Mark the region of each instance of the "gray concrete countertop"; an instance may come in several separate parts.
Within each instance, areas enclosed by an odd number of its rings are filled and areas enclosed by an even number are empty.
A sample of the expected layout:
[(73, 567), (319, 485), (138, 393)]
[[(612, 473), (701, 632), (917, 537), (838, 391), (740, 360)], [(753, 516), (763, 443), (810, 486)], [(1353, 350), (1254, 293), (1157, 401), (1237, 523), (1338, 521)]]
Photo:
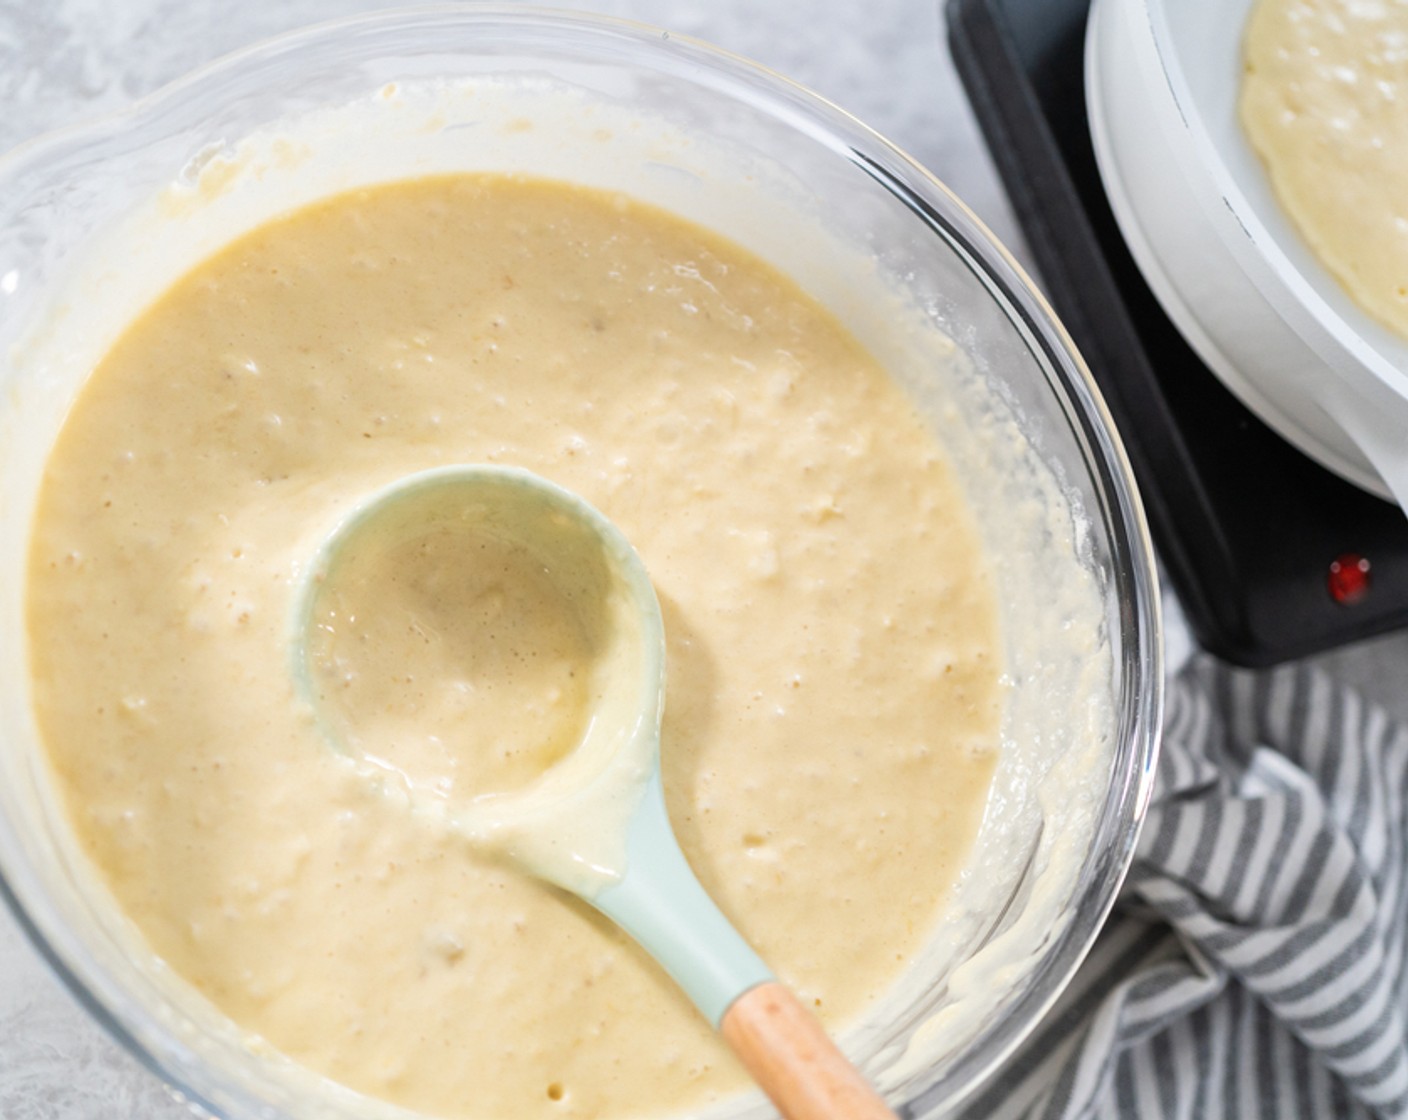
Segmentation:
[[(947, 182), (1021, 259), (1025, 249), (946, 50), (939, 0), (889, 0), (860, 6), (849, 0), (603, 0), (555, 0), (555, 5), (631, 18), (709, 40), (765, 64), (821, 93), (892, 140)], [(0, 152), (45, 131), (114, 111), (208, 60), (281, 31), (357, 11), (394, 6), (386, 0), (288, 0), (229, 4), (220, 0), (51, 0), (43, 4), (0, 1)], [(167, 1120), (190, 1116), (140, 1065), (93, 1023), (46, 968), (9, 913), (0, 908), (0, 1116), (10, 1120), (114, 1120), (125, 1116)], [(1329, 670), (1408, 714), (1408, 635), (1371, 642), (1322, 660)], [(1171, 664), (1185, 657), (1192, 645), (1176, 603), (1167, 596)]]

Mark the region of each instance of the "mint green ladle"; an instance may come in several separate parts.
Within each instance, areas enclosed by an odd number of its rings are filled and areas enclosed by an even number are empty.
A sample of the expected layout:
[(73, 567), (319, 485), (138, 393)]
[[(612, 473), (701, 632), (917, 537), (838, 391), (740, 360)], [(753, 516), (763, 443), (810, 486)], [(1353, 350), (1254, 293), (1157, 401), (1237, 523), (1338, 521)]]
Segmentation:
[[(524, 871), (577, 895), (614, 921), (657, 960), (731, 1046), (786, 1118), (894, 1117), (889, 1108), (732, 926), (696, 879), (676, 841), (666, 813), (659, 768), (660, 730), (665, 694), (665, 636), (658, 600), (641, 559), (617, 527), (580, 497), (524, 469), (464, 464), (411, 474), (366, 497), (326, 537), (300, 579), (293, 602), (292, 667), (297, 690), (319, 715), (326, 701), (315, 682), (309, 644), (322, 597), (335, 585), (341, 565), (360, 550), (392, 547), (435, 529), (486, 534), (524, 549), (572, 602), (591, 607), (600, 629), (591, 718), (578, 746), (526, 788), (454, 804), (410, 786), (409, 807), (508, 857)], [(327, 733), (328, 742), (371, 778), (384, 778), (385, 768), (350, 753), (337, 734)]]

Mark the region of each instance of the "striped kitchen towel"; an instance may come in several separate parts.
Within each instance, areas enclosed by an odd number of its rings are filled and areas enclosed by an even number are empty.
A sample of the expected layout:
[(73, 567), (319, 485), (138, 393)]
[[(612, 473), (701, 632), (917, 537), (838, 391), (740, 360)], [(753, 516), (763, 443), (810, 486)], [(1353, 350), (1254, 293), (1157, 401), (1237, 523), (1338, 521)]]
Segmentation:
[(1395, 725), (1384, 712), (1303, 665), (1254, 674), (1199, 656), (1181, 674), (1172, 688), (1154, 796), (1133, 866), (1112, 917), (1074, 981), (1031, 1039), (963, 1115), (1041, 1120), (1129, 1117), (1408, 1118), (1408, 888), (1408, 726)]

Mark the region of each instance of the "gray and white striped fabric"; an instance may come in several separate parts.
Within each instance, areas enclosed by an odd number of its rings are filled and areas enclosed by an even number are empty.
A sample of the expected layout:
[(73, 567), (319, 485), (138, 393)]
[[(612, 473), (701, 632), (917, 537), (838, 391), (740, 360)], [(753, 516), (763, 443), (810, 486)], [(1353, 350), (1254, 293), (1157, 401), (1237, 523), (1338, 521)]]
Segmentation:
[(964, 1116), (1051, 1120), (1117, 1117), (1352, 1117), (1408, 1118), (1408, 739), (1408, 726), (1395, 725), (1384, 712), (1304, 666), (1253, 674), (1200, 656), (1173, 685), (1153, 801), (1132, 870), (1110, 921), (1074, 981), (1037, 1032)]

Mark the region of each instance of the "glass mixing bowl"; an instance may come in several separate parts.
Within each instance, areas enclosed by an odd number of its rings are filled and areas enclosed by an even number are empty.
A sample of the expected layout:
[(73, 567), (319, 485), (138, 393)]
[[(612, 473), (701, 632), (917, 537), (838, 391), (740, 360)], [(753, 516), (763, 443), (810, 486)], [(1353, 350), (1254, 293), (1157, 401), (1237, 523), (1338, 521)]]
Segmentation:
[[(721, 231), (784, 270), (843, 319), (907, 390), (947, 447), (979, 522), (998, 587), (1008, 683), (1001, 758), (972, 860), (925, 957), (840, 1041), (909, 1115), (930, 1116), (953, 1106), (994, 1071), (1056, 999), (1101, 927), (1132, 856), (1156, 757), (1163, 679), (1157, 593), (1148, 537), (1125, 457), (1092, 380), (1041, 296), (970, 212), (926, 172), (847, 115), (784, 79), (715, 49), (638, 25), (513, 7), (403, 11), (349, 20), (290, 35), (226, 58), (105, 121), (30, 142), (0, 164), (0, 514), (8, 530), (0, 541), (0, 869), (6, 898), (42, 953), (97, 1020), (189, 1102), (232, 1119), (392, 1114), (387, 1107), (313, 1076), (241, 1032), (153, 957), (71, 837), (30, 712), (23, 599), (27, 532), (46, 453), (80, 384), (123, 327), (186, 269), (240, 232), (303, 203), (362, 184), (452, 170), (517, 171), (627, 192)], [(729, 1115), (766, 1115), (759, 1098), (747, 1095), (722, 1109)]]

